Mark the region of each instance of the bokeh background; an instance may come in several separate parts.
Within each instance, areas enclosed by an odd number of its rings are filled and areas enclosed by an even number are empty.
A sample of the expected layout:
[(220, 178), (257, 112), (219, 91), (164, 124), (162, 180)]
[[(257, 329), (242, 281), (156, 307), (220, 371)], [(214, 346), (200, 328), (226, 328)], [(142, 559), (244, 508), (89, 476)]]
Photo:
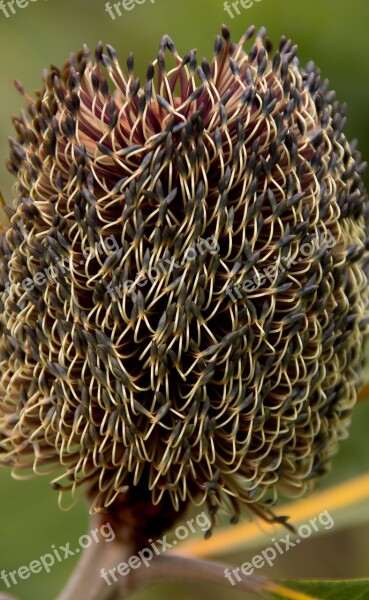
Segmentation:
[[(223, 22), (229, 26), (236, 40), (251, 23), (257, 26), (265, 25), (272, 40), (277, 43), (282, 32), (298, 44), (301, 63), (314, 59), (337, 92), (337, 98), (349, 104), (348, 137), (360, 139), (360, 150), (369, 159), (369, 38), (368, 34), (369, 2), (363, 0), (261, 0), (232, 20), (223, 9), (223, 0), (150, 0), (113, 21), (105, 10), (105, 0), (37, 0), (8, 18), (0, 11), (0, 69), (1, 93), (0, 126), (0, 191), (8, 204), (12, 201), (12, 177), (5, 168), (8, 150), (7, 137), (14, 134), (10, 118), (20, 110), (23, 101), (12, 85), (13, 78), (20, 80), (30, 94), (40, 86), (42, 70), (52, 64), (61, 65), (71, 52), (77, 50), (86, 42), (92, 49), (99, 40), (111, 43), (124, 61), (130, 50), (134, 51), (138, 74), (144, 76), (148, 61), (155, 57), (161, 36), (165, 33), (171, 35), (180, 54), (197, 47), (199, 58), (212, 56), (214, 38)], [(48, 477), (18, 482), (11, 479), (8, 470), (3, 468), (0, 473), (0, 570), (11, 571), (29, 563), (49, 551), (52, 544), (58, 546), (70, 542), (72, 548), (76, 547), (80, 535), (88, 531), (87, 507), (81, 502), (67, 513), (57, 508), (57, 495), (50, 487)], [(331, 512), (338, 524), (331, 531), (311, 538), (279, 559), (274, 568), (265, 572), (268, 576), (311, 578), (361, 577), (369, 576), (369, 501), (345, 510), (345, 515)], [(369, 455), (369, 401), (360, 404), (354, 414), (350, 438), (343, 445), (335, 460), (332, 474), (319, 485), (321, 489), (368, 471)], [(75, 565), (71, 558), (54, 566), (50, 574), (42, 572), (18, 584), (12, 591), (24, 600), (52, 599), (60, 589)], [(163, 598), (215, 600), (222, 598), (240, 600), (247, 597), (236, 590), (187, 584), (178, 586), (168, 584), (153, 588), (136, 596), (137, 600)], [(244, 547), (221, 558), (239, 565), (257, 553), (257, 546), (246, 541)], [(257, 542), (261, 549), (270, 543), (271, 533), (265, 535)], [(0, 590), (6, 588), (0, 580)]]

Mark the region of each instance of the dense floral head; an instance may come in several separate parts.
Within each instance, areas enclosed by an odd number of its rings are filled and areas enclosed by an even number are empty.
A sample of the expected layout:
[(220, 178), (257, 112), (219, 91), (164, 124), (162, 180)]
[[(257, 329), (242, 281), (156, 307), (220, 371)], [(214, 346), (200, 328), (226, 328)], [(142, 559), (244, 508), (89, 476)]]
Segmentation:
[(143, 88), (135, 76), (132, 54), (122, 69), (113, 47), (98, 45), (93, 61), (87, 48), (71, 56), (61, 72), (55, 67), (44, 74), (44, 87), (34, 102), (24, 93), (28, 109), (14, 122), (19, 137), (11, 141), (10, 169), (16, 176), (16, 202), (9, 227), (1, 238), (0, 335), (0, 461), (19, 470), (60, 471), (54, 487), (74, 493), (80, 485), (88, 495), (92, 510), (118, 509), (134, 498), (147, 498), (149, 504), (183, 509), (188, 503), (207, 503), (213, 515), (224, 500), (236, 518), (243, 505), (268, 519), (278, 494), (302, 495), (326, 468), (347, 428), (356, 396), (368, 308), (367, 240), (368, 212), (359, 154), (344, 136), (345, 108), (337, 103), (313, 63), (300, 69), (294, 45), (283, 37), (274, 57), (263, 28), (246, 51), (245, 44), (255, 33), (251, 27), (236, 45), (225, 28), (216, 40), (213, 60), (197, 66), (195, 50), (180, 58), (169, 36), (163, 37), (157, 59), (149, 66)]

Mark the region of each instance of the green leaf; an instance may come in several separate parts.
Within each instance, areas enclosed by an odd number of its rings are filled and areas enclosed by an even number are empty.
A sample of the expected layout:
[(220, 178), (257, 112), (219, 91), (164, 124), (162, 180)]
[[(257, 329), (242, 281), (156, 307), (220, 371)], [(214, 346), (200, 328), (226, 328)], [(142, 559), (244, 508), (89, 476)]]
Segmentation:
[[(344, 580), (310, 581), (286, 581), (280, 582), (285, 586), (294, 590), (302, 592), (319, 600), (369, 600), (369, 579), (359, 579), (357, 580)], [(280, 599), (282, 598), (290, 598), (290, 596), (277, 595), (273, 594), (272, 597)]]

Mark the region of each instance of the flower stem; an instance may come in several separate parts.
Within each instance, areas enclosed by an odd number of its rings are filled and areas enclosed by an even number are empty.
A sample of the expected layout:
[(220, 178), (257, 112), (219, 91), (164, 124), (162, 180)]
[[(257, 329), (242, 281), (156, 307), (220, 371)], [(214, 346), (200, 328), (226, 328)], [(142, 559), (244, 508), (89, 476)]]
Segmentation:
[[(101, 569), (109, 570), (117, 566), (119, 563), (128, 559), (132, 552), (131, 546), (126, 547), (120, 542), (114, 540), (108, 543), (97, 543), (85, 550), (76, 568), (66, 586), (57, 597), (57, 600), (75, 600), (78, 598), (85, 600), (117, 600), (126, 597), (125, 588), (126, 583), (123, 578), (118, 575), (117, 581), (115, 583), (110, 576), (110, 585), (104, 580), (101, 574)], [(91, 522), (91, 531), (96, 527), (96, 520), (93, 518)]]
[[(122, 600), (128, 598), (139, 589), (146, 587), (158, 581), (173, 581), (208, 582), (225, 586), (232, 590), (232, 585), (239, 590), (257, 594), (265, 592), (270, 581), (266, 578), (254, 575), (245, 577), (238, 568), (236, 576), (229, 565), (184, 556), (167, 554), (156, 557), (150, 562), (149, 566), (142, 565), (137, 569), (131, 570), (128, 576), (123, 577), (117, 571), (117, 565), (123, 562), (128, 563), (130, 557), (134, 551), (134, 545), (116, 540), (109, 543), (94, 544), (84, 552), (72, 576), (66, 586), (56, 600), (75, 600), (79, 598), (86, 600)], [(107, 582), (102, 575), (102, 568), (106, 575)], [(91, 524), (93, 530), (95, 523), (94, 519)]]
[[(229, 565), (210, 561), (196, 559), (184, 556), (174, 555), (162, 555), (154, 560), (151, 564), (149, 568), (143, 567), (131, 573), (130, 582), (130, 588), (136, 590), (141, 587), (144, 587), (158, 581), (174, 581), (178, 580), (185, 581), (209, 582), (224, 586), (232, 589), (232, 585), (225, 575), (225, 570), (231, 573), (233, 569)], [(238, 568), (238, 577), (232, 575), (235, 588), (241, 591), (247, 591), (251, 593), (257, 594), (265, 592), (269, 579), (262, 577), (253, 575), (245, 577)]]

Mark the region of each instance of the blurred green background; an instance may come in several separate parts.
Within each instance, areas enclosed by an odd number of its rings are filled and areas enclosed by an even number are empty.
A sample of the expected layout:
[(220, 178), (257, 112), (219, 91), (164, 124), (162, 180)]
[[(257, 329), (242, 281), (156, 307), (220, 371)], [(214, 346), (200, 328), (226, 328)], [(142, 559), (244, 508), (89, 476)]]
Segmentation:
[[(71, 52), (79, 49), (85, 41), (92, 49), (100, 39), (115, 46), (123, 63), (130, 50), (134, 51), (138, 73), (144, 75), (147, 64), (156, 54), (161, 36), (165, 33), (171, 35), (180, 54), (197, 47), (200, 60), (204, 56), (212, 57), (214, 38), (223, 22), (230, 27), (236, 40), (250, 24), (267, 26), (269, 36), (277, 43), (282, 32), (300, 46), (299, 55), (302, 65), (312, 58), (319, 65), (340, 100), (349, 104), (348, 137), (360, 139), (360, 148), (365, 158), (369, 158), (369, 41), (368, 30), (369, 0), (264, 0), (255, 3), (249, 10), (241, 9), (241, 15), (231, 19), (223, 9), (223, 0), (150, 0), (113, 21), (105, 10), (105, 0), (38, 0), (8, 18), (0, 10), (0, 56), (1, 98), (0, 125), (0, 189), (7, 203), (11, 203), (13, 179), (4, 166), (8, 152), (7, 136), (13, 135), (11, 116), (19, 112), (23, 101), (12, 85), (13, 78), (19, 79), (30, 94), (40, 86), (42, 70), (51, 63), (61, 65)], [(0, 469), (0, 571), (17, 569), (48, 552), (53, 543), (57, 546), (70, 542), (72, 548), (76, 547), (79, 536), (88, 530), (86, 505), (82, 502), (69, 512), (61, 512), (57, 506), (57, 494), (50, 489), (47, 477), (29, 481), (13, 482), (7, 469)], [(336, 527), (322, 535), (307, 540), (297, 548), (280, 558), (273, 570), (266, 571), (266, 575), (286, 577), (369, 577), (369, 501), (359, 508), (351, 508), (345, 519), (351, 527)], [(332, 474), (319, 487), (325, 487), (367, 471), (369, 460), (369, 402), (359, 405), (354, 415), (350, 439), (343, 444)], [(72, 558), (55, 566), (50, 574), (40, 573), (17, 585), (12, 591), (25, 600), (52, 599), (63, 584), (75, 565)], [(141, 600), (165, 598), (215, 600), (222, 598), (238, 600), (247, 598), (235, 590), (187, 584), (158, 586), (136, 596)], [(242, 551), (223, 557), (238, 565), (252, 558), (258, 548), (246, 548)], [(270, 536), (265, 535), (260, 547), (269, 545)], [(6, 588), (0, 580), (0, 589)]]

